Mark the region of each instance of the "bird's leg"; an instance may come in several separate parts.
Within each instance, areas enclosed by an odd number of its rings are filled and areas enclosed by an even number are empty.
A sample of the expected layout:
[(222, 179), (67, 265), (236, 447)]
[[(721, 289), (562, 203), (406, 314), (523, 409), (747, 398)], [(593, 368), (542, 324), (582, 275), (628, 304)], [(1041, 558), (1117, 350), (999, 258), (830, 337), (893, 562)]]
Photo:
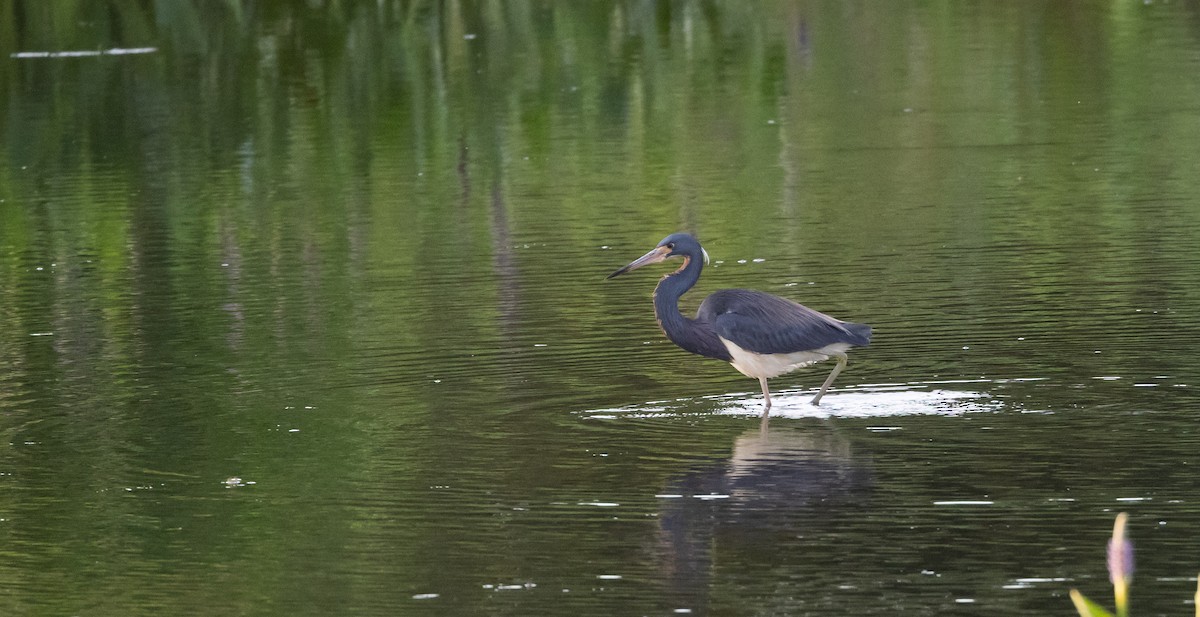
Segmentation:
[(765, 418), (769, 415), (769, 411), (771, 407), (771, 401), (767, 379), (760, 376), (759, 380), (765, 399), (765, 406), (763, 412), (763, 417)]
[(845, 367), (847, 363), (847, 356), (844, 354), (837, 354), (837, 364), (831, 372), (821, 387), (820, 391), (810, 403), (814, 405), (819, 405), (819, 402), (837, 376)]

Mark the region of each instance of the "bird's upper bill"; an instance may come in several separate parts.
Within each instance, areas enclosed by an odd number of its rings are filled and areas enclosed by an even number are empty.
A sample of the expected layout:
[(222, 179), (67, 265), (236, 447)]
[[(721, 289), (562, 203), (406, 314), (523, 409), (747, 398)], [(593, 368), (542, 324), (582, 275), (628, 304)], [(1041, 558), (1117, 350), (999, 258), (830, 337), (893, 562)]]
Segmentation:
[(608, 275), (606, 278), (610, 279), (649, 264), (659, 263), (665, 260), (671, 255), (672, 249), (667, 246), (663, 245), (657, 247), (634, 261)]

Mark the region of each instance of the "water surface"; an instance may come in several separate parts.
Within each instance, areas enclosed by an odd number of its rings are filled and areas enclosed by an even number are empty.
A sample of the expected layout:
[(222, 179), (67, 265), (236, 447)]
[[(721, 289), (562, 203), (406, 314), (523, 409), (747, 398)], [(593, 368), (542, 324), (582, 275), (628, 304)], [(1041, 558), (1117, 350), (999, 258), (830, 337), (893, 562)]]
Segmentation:
[[(0, 37), (0, 381), (0, 609), (9, 614), (492, 614), (1070, 614), (1069, 588), (1107, 600), (1104, 543), (1116, 511), (1128, 511), (1139, 560), (1133, 599), (1139, 614), (1185, 614), (1194, 590), (1200, 520), (1196, 485), (1200, 318), (1200, 13), (1192, 3), (870, 3), (817, 1), (769, 4), (462, 2), (257, 6), (179, 3), (105, 10), (87, 4), (11, 2)], [(652, 315), (650, 269), (607, 282), (603, 277), (678, 229), (696, 232), (714, 260), (683, 308), (722, 286), (764, 289), (876, 329), (818, 409), (807, 404), (831, 365), (772, 380), (777, 414), (761, 427), (759, 386), (724, 364), (686, 355), (661, 337)]]

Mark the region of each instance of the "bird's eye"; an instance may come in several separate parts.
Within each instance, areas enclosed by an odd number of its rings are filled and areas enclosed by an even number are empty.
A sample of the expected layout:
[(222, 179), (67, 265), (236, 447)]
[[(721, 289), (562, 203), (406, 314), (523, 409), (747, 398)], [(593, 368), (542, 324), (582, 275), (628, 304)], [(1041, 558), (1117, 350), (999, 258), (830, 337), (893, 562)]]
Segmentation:
[(675, 248), (675, 244), (673, 243), (668, 243), (666, 246), (667, 248), (672, 250)]

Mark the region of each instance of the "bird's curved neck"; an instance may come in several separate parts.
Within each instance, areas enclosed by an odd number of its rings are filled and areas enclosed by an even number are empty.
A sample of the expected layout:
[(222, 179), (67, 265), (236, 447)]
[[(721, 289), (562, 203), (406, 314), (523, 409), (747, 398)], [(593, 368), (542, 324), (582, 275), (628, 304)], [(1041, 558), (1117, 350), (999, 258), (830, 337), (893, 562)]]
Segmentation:
[(682, 334), (690, 325), (691, 320), (683, 316), (678, 307), (678, 301), (681, 296), (694, 286), (698, 280), (703, 266), (703, 260), (686, 257), (682, 267), (661, 279), (655, 290), (654, 297), (655, 313), (658, 320), (665, 333), (674, 341), (678, 342)]

